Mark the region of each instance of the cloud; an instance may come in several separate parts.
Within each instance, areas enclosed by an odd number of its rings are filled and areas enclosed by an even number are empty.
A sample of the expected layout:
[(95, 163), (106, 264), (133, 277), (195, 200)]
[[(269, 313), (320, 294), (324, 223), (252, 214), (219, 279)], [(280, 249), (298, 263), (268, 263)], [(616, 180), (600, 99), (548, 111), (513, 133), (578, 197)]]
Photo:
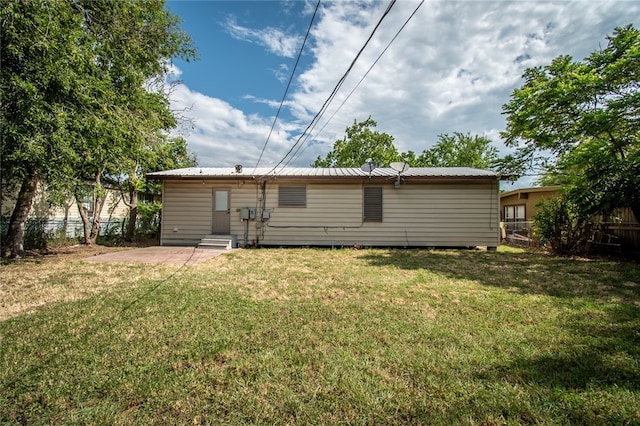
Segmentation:
[[(579, 60), (606, 43), (605, 35), (612, 34), (615, 27), (627, 25), (633, 16), (640, 16), (640, 3), (624, 1), (573, 2), (555, 1), (429, 1), (424, 4), (365, 78), (359, 82), (419, 3), (415, 1), (403, 1), (396, 4), (378, 30), (309, 139), (292, 164), (307, 166), (319, 155), (326, 155), (335, 140), (342, 137), (347, 126), (371, 116), (378, 121), (378, 130), (392, 135), (399, 150), (421, 152), (435, 144), (438, 134), (458, 132), (485, 135), (492, 139), (503, 155), (510, 151), (500, 142), (499, 133), (506, 126), (501, 106), (508, 102), (511, 92), (522, 84), (521, 76), (527, 67), (546, 65), (556, 56), (568, 54)], [(309, 61), (306, 68), (299, 70), (285, 105), (292, 118), (287, 122), (280, 118), (260, 165), (272, 165), (279, 161), (297, 140), (302, 130), (319, 110), (371, 32), (388, 4), (370, 1), (340, 1), (323, 4), (304, 52)], [(256, 163), (262, 149), (280, 99), (264, 99), (251, 93), (245, 98), (271, 107), (274, 113), (269, 116), (248, 115), (227, 102), (195, 92), (184, 86), (179, 89), (182, 104), (192, 103), (196, 128), (188, 140), (203, 166)], [(283, 57), (293, 58), (301, 41), (301, 34), (293, 35), (275, 28), (254, 29), (243, 27), (231, 17), (226, 23), (227, 32), (234, 38), (258, 44)], [(284, 77), (285, 67), (268, 71)], [(313, 13), (307, 1), (306, 12)], [(346, 99), (357, 84), (358, 88)]]
[[(272, 124), (274, 117), (263, 117), (256, 115), (248, 115), (224, 101), (192, 90), (182, 83), (173, 84), (171, 96), (172, 109), (189, 121), (191, 128), (176, 130), (185, 133), (190, 151), (196, 154), (199, 166), (224, 167), (230, 164), (242, 164), (248, 167), (255, 166)], [(275, 164), (294, 142), (294, 137), (299, 131), (299, 125), (287, 123), (277, 123), (269, 139), (269, 150), (265, 151), (261, 165)]]
[(289, 80), (290, 76), (289, 75), (289, 67), (285, 64), (280, 64), (278, 69), (273, 70), (273, 72), (277, 80), (283, 83)]
[[(512, 91), (522, 83), (521, 76), (526, 67), (548, 64), (557, 55), (571, 54), (580, 59), (599, 46), (616, 25), (625, 25), (632, 8), (638, 13), (639, 7), (627, 2), (509, 2), (434, 1), (425, 3), (326, 128), (325, 132), (339, 136), (354, 119), (363, 120), (370, 115), (378, 121), (378, 128), (393, 135), (399, 149), (420, 152), (436, 143), (438, 134), (458, 131), (490, 135), (502, 152), (507, 151), (497, 135), (506, 124), (500, 107), (507, 102)], [(366, 39), (386, 5), (377, 3), (368, 4), (365, 10), (360, 3), (336, 2), (326, 6), (315, 30), (314, 62), (299, 78), (300, 88), (292, 95), (292, 113), (301, 119), (309, 117), (318, 109)], [(336, 109), (385, 47), (419, 2), (398, 2), (365, 51), (330, 108), (326, 118)], [(328, 144), (324, 147), (327, 152), (332, 146)]]
[(230, 16), (224, 23), (224, 27), (229, 34), (234, 38), (239, 40), (257, 44), (264, 47), (270, 52), (279, 56), (290, 58), (295, 57), (302, 41), (301, 35), (292, 35), (286, 34), (283, 30), (272, 27), (268, 27), (261, 29), (253, 29), (239, 25), (234, 17)]

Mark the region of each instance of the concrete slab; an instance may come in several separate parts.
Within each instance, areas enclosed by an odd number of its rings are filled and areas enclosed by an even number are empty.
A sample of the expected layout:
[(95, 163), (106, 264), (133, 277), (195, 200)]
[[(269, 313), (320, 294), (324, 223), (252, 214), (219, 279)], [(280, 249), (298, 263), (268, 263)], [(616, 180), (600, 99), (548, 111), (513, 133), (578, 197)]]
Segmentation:
[(228, 251), (229, 250), (207, 249), (203, 249), (195, 247), (179, 247), (153, 246), (99, 255), (83, 259), (84, 261), (93, 262), (134, 262), (152, 264), (163, 264), (185, 265), (189, 266), (198, 264)]

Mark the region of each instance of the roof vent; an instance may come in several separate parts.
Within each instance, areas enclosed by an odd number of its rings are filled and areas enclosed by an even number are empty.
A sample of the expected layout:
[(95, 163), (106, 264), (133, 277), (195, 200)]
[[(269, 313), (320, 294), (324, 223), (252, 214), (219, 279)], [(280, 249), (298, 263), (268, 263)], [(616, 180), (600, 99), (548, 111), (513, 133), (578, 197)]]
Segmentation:
[(243, 167), (242, 165), (235, 165), (235, 172), (239, 174), (242, 173)]

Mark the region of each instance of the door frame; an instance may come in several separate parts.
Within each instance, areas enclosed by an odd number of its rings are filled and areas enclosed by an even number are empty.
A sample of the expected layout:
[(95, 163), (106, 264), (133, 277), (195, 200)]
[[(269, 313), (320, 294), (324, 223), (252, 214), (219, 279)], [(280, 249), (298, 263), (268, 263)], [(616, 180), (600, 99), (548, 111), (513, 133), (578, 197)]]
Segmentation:
[[(230, 234), (230, 224), (231, 220), (230, 215), (231, 209), (230, 205), (231, 199), (231, 188), (227, 187), (212, 187), (212, 203), (211, 210), (212, 214), (211, 231), (212, 235), (225, 235)], [(226, 213), (225, 230), (216, 229), (216, 224), (220, 224), (216, 219), (221, 216), (223, 211), (217, 211), (216, 194), (217, 191), (227, 191), (227, 206)]]

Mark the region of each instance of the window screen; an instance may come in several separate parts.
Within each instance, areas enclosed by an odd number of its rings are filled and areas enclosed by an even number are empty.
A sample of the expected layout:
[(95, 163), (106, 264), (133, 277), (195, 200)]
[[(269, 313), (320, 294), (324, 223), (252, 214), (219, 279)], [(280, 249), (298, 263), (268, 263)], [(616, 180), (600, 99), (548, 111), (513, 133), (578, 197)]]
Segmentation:
[(366, 222), (382, 222), (383, 217), (382, 214), (383, 210), (382, 199), (382, 187), (364, 187), (363, 220)]
[(279, 199), (278, 203), (280, 207), (306, 207), (306, 186), (279, 186)]

